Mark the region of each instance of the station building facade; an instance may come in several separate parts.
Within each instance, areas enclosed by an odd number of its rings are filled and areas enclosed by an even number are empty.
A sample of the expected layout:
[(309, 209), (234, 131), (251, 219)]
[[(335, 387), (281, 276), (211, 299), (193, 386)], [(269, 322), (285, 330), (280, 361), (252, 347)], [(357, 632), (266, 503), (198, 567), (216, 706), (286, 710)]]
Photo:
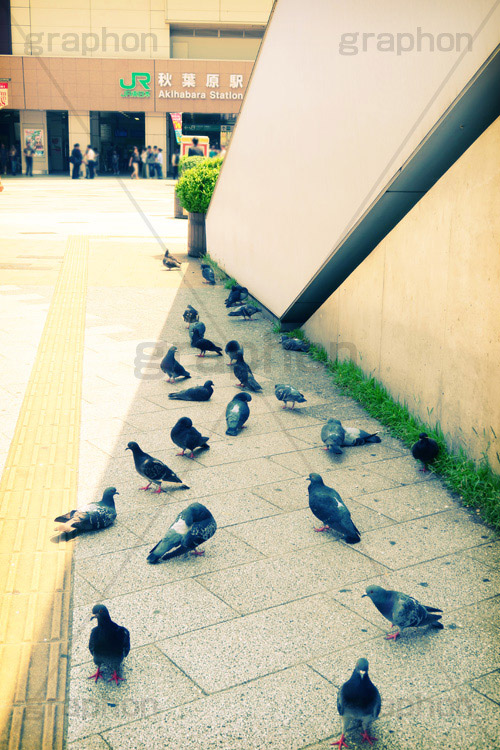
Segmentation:
[(85, 148), (89, 143), (99, 152), (100, 173), (110, 170), (110, 154), (114, 148), (120, 155), (122, 172), (127, 170), (128, 156), (133, 146), (155, 145), (163, 149), (166, 172), (178, 147), (179, 123), (184, 135), (206, 135), (215, 149), (227, 146), (237, 118), (272, 6), (272, 0), (136, 0), (132, 10), (114, 0), (10, 0), (3, 12), (0, 40), (0, 142), (9, 148), (14, 144), (20, 153), (29, 142), (34, 150), (33, 173), (40, 174), (69, 172), (69, 154), (75, 142)]

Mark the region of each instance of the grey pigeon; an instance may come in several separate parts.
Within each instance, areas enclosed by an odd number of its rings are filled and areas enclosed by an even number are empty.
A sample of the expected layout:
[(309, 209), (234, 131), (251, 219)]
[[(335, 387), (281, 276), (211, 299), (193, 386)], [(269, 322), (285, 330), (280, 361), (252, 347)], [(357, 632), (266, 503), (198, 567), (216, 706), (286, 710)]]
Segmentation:
[(183, 318), (186, 323), (190, 324), (194, 322), (199, 320), (199, 316), (198, 312), (195, 308), (190, 305), (189, 304), (183, 314)]
[(117, 515), (114, 499), (114, 495), (119, 494), (115, 487), (108, 487), (104, 492), (102, 498), (99, 502), (91, 503), (80, 510), (73, 510), (64, 515), (59, 516), (54, 519), (58, 524), (54, 529), (62, 533), (70, 533), (76, 531), (91, 531), (105, 528), (112, 525)]
[(228, 316), (237, 317), (242, 317), (246, 320), (251, 320), (252, 316), (261, 311), (261, 309), (251, 304), (247, 304), (236, 308), (227, 314)]
[(161, 369), (164, 373), (169, 375), (169, 382), (175, 382), (175, 379), (179, 377), (190, 378), (190, 373), (186, 371), (184, 367), (175, 359), (175, 352), (177, 351), (177, 347), (171, 346), (160, 364)]
[(371, 585), (366, 588), (366, 592), (363, 596), (368, 596), (382, 615), (391, 622), (392, 627), (397, 626), (398, 630), (385, 636), (388, 640), (392, 639), (396, 640), (400, 633), (401, 628), (429, 625), (437, 629), (443, 629), (443, 625), (439, 621), (442, 616), (442, 610), (421, 604), (415, 599), (403, 593), (393, 590), (387, 590), (377, 585)]
[(117, 684), (124, 679), (119, 674), (122, 661), (128, 654), (130, 650), (130, 635), (128, 629), (113, 622), (105, 605), (98, 604), (93, 607), (91, 620), (96, 618), (97, 626), (92, 629), (89, 641), (89, 648), (98, 671), (89, 677), (97, 682), (100, 676), (104, 678), (100, 667), (104, 663), (113, 668), (113, 673), (109, 681), (113, 681)]
[(381, 440), (377, 433), (369, 433), (359, 428), (349, 427), (344, 427), (345, 436), (342, 445), (347, 447), (352, 446), (359, 446), (368, 443), (380, 443)]
[(132, 450), (136, 470), (142, 477), (148, 481), (148, 485), (140, 489), (144, 490), (148, 490), (153, 483), (158, 486), (156, 493), (163, 491), (162, 483), (166, 482), (180, 484), (186, 489), (190, 488), (181, 481), (173, 471), (160, 460), (154, 458), (143, 451), (136, 442), (132, 441), (128, 443), (126, 450)]
[(169, 271), (175, 268), (180, 268), (181, 265), (179, 261), (170, 255), (169, 250), (167, 249), (164, 256), (163, 260), (163, 264)]
[(204, 357), (206, 352), (215, 352), (218, 356), (222, 356), (222, 348), (218, 346), (208, 339), (204, 338), (199, 338), (192, 341), (192, 347), (200, 349), (200, 354), (195, 355), (199, 357)]
[(235, 362), (238, 354), (241, 354), (243, 357), (244, 351), (243, 347), (236, 340), (232, 340), (227, 343), (225, 348), (225, 352), (228, 356), (231, 361), (227, 364), (230, 366)]
[(146, 560), (153, 565), (162, 559), (167, 560), (189, 552), (198, 556), (204, 554), (204, 550), (195, 549), (214, 535), (217, 528), (216, 522), (210, 511), (203, 505), (199, 503), (192, 503), (178, 515), (165, 536), (150, 552)]
[(202, 386), (198, 386), (168, 394), (169, 399), (200, 402), (204, 402), (209, 400), (213, 393), (213, 381), (207, 380)]
[(231, 288), (230, 294), (228, 296), (225, 301), (225, 307), (231, 307), (239, 304), (243, 301), (248, 298), (248, 289), (237, 284), (234, 284)]
[(262, 391), (262, 386), (258, 383), (254, 377), (251, 369), (248, 364), (244, 361), (243, 354), (236, 354), (236, 361), (234, 364), (234, 373), (239, 382), (239, 386), (250, 390), (256, 393)]
[(243, 392), (236, 394), (228, 404), (226, 410), (226, 420), (227, 426), (226, 435), (235, 436), (240, 432), (248, 418), (250, 413), (250, 410), (248, 404), (252, 399), (251, 395), (243, 391)]
[(205, 280), (203, 283), (207, 283), (211, 285), (215, 285), (215, 279), (214, 272), (210, 265), (201, 263), (201, 267), (202, 271), (202, 275)]
[(298, 338), (290, 338), (286, 336), (281, 336), (281, 342), (283, 349), (287, 350), (305, 352), (309, 352), (310, 345), (306, 342)]
[(337, 491), (325, 485), (321, 476), (313, 472), (309, 476), (310, 483), (308, 488), (309, 496), (309, 505), (312, 512), (324, 525), (319, 528), (315, 528), (315, 531), (320, 532), (330, 529), (332, 529), (341, 534), (346, 542), (350, 544), (354, 544), (361, 541), (360, 533), (352, 521), (350, 513)]
[(340, 446), (344, 445), (345, 435), (345, 431), (338, 419), (330, 418), (321, 430), (321, 438), (325, 445), (324, 449), (336, 454), (342, 454), (343, 452)]
[(370, 736), (369, 731), (370, 724), (379, 717), (381, 706), (381, 697), (379, 691), (371, 681), (368, 674), (368, 662), (364, 657), (357, 660), (354, 670), (349, 680), (342, 685), (337, 695), (337, 708), (342, 720), (342, 732), (340, 740), (331, 744), (339, 746), (339, 750), (349, 747), (345, 741), (345, 734), (353, 722), (360, 722), (363, 731), (362, 739), (372, 745), (376, 738)]
[(204, 323), (200, 321), (196, 321), (190, 324), (188, 333), (189, 333), (192, 348), (195, 346), (197, 340), (202, 339), (205, 333), (206, 327)]
[(182, 453), (176, 455), (184, 456), (186, 450), (190, 451), (190, 458), (194, 458), (194, 450), (198, 448), (203, 449), (207, 449), (211, 446), (207, 445), (209, 438), (202, 436), (200, 432), (194, 427), (191, 419), (187, 417), (181, 417), (171, 430), (171, 438), (174, 443), (182, 449)]
[(278, 400), (283, 402), (283, 408), (287, 408), (287, 404), (291, 401), (293, 410), (295, 403), (302, 403), (307, 401), (301, 392), (290, 385), (284, 384), (275, 384), (275, 395)]
[(412, 454), (414, 458), (421, 461), (423, 465), (422, 471), (426, 473), (428, 464), (434, 461), (439, 451), (438, 443), (434, 440), (428, 437), (427, 433), (422, 433), (419, 435), (419, 439), (412, 447)]

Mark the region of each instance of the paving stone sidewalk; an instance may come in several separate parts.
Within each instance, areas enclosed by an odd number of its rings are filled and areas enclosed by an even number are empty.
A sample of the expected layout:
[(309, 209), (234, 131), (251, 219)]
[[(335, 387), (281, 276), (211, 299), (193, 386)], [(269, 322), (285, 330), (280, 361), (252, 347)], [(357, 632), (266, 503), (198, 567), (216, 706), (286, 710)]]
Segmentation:
[[(500, 545), (494, 533), (458, 503), (433, 475), (423, 475), (407, 450), (354, 402), (334, 388), (322, 365), (299, 353), (282, 351), (269, 319), (247, 322), (227, 317), (222, 286), (202, 287), (198, 261), (193, 261), (174, 300), (161, 289), (90, 289), (87, 309), (93, 325), (87, 330), (80, 474), (80, 502), (99, 496), (106, 485), (116, 484), (118, 515), (115, 527), (78, 540), (74, 563), (74, 600), (68, 742), (74, 750), (177, 748), (184, 750), (294, 750), (327, 747), (341, 735), (336, 705), (337, 688), (350, 674), (358, 656), (369, 658), (370, 674), (382, 693), (382, 715), (373, 727), (378, 749), (425, 750), (466, 746), (471, 750), (500, 747), (500, 620), (499, 573)], [(236, 390), (234, 376), (221, 358), (198, 359), (190, 345), (181, 313), (189, 302), (199, 310), (209, 338), (221, 345), (238, 338), (265, 393), (252, 396), (249, 427), (235, 438), (225, 436), (225, 406)], [(147, 551), (160, 539), (178, 511), (196, 499), (210, 507), (220, 527), (201, 558), (186, 557), (155, 566), (146, 564)], [(87, 680), (93, 666), (87, 649), (91, 608), (97, 601), (107, 604), (114, 619), (130, 628), (132, 647), (120, 686)], [(395, 643), (384, 640), (388, 625), (362, 593), (368, 582), (398, 588), (444, 610), (444, 630), (407, 632)], [(363, 537), (360, 545), (348, 546), (331, 534), (314, 533), (315, 520), (309, 510), (306, 477), (313, 470), (342, 494)], [(191, 487), (158, 495), (138, 491), (141, 481), (125, 448), (130, 439), (171, 466)], [(183, 381), (171, 386), (158, 376), (158, 363), (168, 344), (177, 344), (181, 362), (193, 375), (189, 385), (213, 379), (216, 390), (210, 403), (193, 405), (167, 399), (170, 391), (187, 387)], [(320, 426), (329, 415), (339, 417), (345, 424), (381, 431), (382, 443), (347, 450), (338, 458), (321, 451)], [(172, 425), (184, 414), (210, 439), (211, 449), (192, 460), (178, 457), (169, 436)], [(272, 393), (275, 381), (298, 385), (308, 401), (293, 412), (283, 411)], [(134, 361), (144, 342), (159, 342), (149, 368)], [(349, 748), (362, 747), (359, 732), (348, 735)]]

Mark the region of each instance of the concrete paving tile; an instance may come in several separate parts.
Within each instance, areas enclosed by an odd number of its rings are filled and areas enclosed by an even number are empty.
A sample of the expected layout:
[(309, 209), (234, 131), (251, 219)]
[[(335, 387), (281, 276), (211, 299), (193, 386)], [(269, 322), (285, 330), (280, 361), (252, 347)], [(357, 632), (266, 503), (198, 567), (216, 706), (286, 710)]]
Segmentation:
[(74, 557), (75, 561), (83, 560), (87, 558), (93, 559), (99, 555), (107, 553), (110, 549), (117, 550), (128, 549), (136, 546), (142, 541), (117, 519), (111, 527), (83, 534), (77, 538), (74, 550)]
[(373, 493), (366, 493), (359, 496), (355, 492), (354, 497), (362, 504), (387, 515), (398, 521), (406, 521), (457, 507), (450, 495), (438, 482), (423, 483), (419, 482)]
[[(467, 612), (471, 613), (471, 618), (480, 621), (485, 621), (500, 629), (500, 596), (496, 596), (492, 598), (478, 602), (478, 603), (467, 608)], [(459, 616), (463, 610), (458, 610), (452, 614), (454, 616)]]
[(422, 589), (422, 596), (431, 601), (434, 606), (444, 609), (453, 609), (476, 603), (496, 595), (500, 590), (500, 572), (489, 567), (461, 553), (456, 554), (407, 568), (405, 572), (410, 577), (414, 579)]
[(491, 671), (500, 664), (500, 644), (493, 627), (481, 624), (470, 633), (468, 623), (451, 629), (446, 626), (444, 630), (426, 629), (407, 629), (402, 637), (395, 642), (386, 640), (382, 637), (369, 640), (359, 646), (336, 650), (321, 658), (309, 662), (310, 665), (338, 688), (350, 675), (357, 659), (362, 655), (369, 660), (371, 678), (381, 692), (384, 714), (398, 712), (408, 706), (459, 685), (470, 679)]
[(470, 687), (500, 705), (500, 670), (495, 671), (484, 675), (479, 679), (471, 681)]
[(88, 559), (79, 564), (80, 575), (100, 593), (99, 598), (110, 598), (160, 585), (165, 585), (187, 578), (197, 577), (204, 573), (220, 570), (226, 570), (241, 563), (250, 562), (261, 558), (260, 554), (250, 546), (221, 530), (201, 548), (206, 551), (203, 557), (188, 555), (153, 565), (146, 562), (146, 558), (152, 548), (162, 537), (163, 531), (148, 534), (153, 538), (145, 544), (130, 549), (109, 553), (99, 558), (98, 567), (94, 558)]
[(322, 737), (331, 736), (336, 720), (336, 698), (327, 682), (312, 670), (302, 665), (197, 701), (184, 708), (180, 708), (109, 731), (103, 735), (113, 750), (164, 748), (178, 747), (184, 750), (223, 750), (296, 750)]
[(70, 742), (68, 745), (68, 750), (109, 750), (109, 744), (99, 735), (93, 735), (83, 739), (79, 739), (74, 742)]
[[(130, 632), (131, 643), (134, 648), (149, 644), (193, 630), (202, 631), (210, 625), (237, 617), (237, 613), (193, 580), (185, 579), (180, 581), (154, 587), (104, 600), (100, 602), (107, 606), (114, 621), (126, 625)], [(92, 609), (86, 606), (73, 609), (72, 630), (73, 634), (71, 664), (76, 665), (89, 660), (88, 642), (92, 626), (90, 619)]]
[(200, 576), (196, 579), (232, 607), (245, 614), (257, 610), (276, 606), (293, 600), (328, 591), (334, 587), (341, 586), (355, 580), (363, 580), (382, 573), (385, 569), (380, 565), (358, 553), (355, 549), (342, 545), (322, 545), (317, 547), (270, 560), (264, 560)]
[(411, 455), (399, 458), (391, 458), (385, 461), (378, 463), (374, 470), (383, 475), (393, 479), (403, 484), (412, 484), (416, 482), (438, 482), (437, 477), (430, 471), (425, 473), (420, 470), (420, 462), (416, 461)]
[[(123, 663), (122, 674), (125, 680), (118, 685), (100, 680), (96, 683), (87, 677), (96, 670), (92, 660), (73, 668), (71, 677), (68, 740), (72, 742), (113, 727), (130, 723), (179, 705), (191, 702), (203, 695), (202, 691), (188, 678), (154, 645), (140, 648), (133, 648)], [(104, 675), (108, 678), (109, 669)]]
[(385, 463), (385, 459), (389, 459), (399, 453), (380, 444), (345, 448), (343, 454), (339, 455), (332, 454), (319, 447), (315, 447), (303, 450), (299, 450), (293, 455), (286, 455), (274, 458), (276, 462), (284, 466), (298, 465), (304, 473), (314, 472), (319, 473), (349, 468), (359, 468), (364, 465), (370, 464), (370, 470), (377, 471), (374, 464)]
[[(113, 437), (118, 436), (122, 433), (130, 432), (133, 428), (121, 419), (115, 418), (109, 419), (100, 419), (88, 420), (82, 423), (81, 428), (81, 437), (88, 440), (103, 437), (104, 435)], [(144, 432), (138, 428), (137, 428), (136, 433)]]
[(365, 535), (363, 540), (365, 553), (393, 569), (398, 569), (473, 547), (494, 538), (494, 533), (480, 524), (472, 524), (470, 514), (461, 510), (450, 510), (392, 526), (389, 532), (385, 529), (371, 531)]
[(119, 417), (125, 419), (128, 414), (143, 414), (158, 411), (157, 405), (146, 399), (136, 395), (127, 398), (125, 394), (120, 395), (116, 393), (113, 398), (108, 394), (104, 394), (97, 397), (93, 394), (89, 394), (88, 399), (84, 402), (82, 415), (86, 418), (95, 419), (110, 417)]
[(72, 586), (72, 603), (74, 607), (78, 607), (87, 605), (91, 607), (99, 600), (100, 596), (99, 592), (92, 586), (88, 582), (81, 574), (75, 573), (73, 577)]
[(495, 568), (500, 567), (500, 542), (496, 542), (484, 545), (468, 550), (467, 555), (485, 564)]
[[(207, 692), (218, 691), (293, 665), (348, 644), (360, 644), (380, 632), (369, 623), (343, 607), (326, 595), (320, 594), (249, 615), (199, 631), (168, 639), (157, 644), (182, 670)], [(234, 649), (227, 647), (231, 643), (238, 643), (238, 659), (234, 655)]]
[(263, 435), (247, 435), (246, 428), (241, 435), (233, 437), (227, 436), (225, 440), (215, 444), (211, 450), (198, 454), (197, 459), (203, 466), (213, 466), (261, 457), (271, 457), (277, 454), (288, 453), (294, 456), (294, 452), (305, 447), (306, 443), (282, 433), (271, 433)]

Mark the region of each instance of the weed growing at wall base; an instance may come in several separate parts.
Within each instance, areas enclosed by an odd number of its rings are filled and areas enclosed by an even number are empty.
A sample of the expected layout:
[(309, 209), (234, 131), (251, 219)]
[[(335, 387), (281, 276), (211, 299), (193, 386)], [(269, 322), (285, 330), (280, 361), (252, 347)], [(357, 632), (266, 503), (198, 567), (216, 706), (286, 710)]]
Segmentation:
[[(360, 367), (349, 361), (329, 360), (326, 350), (321, 346), (310, 344), (309, 356), (318, 361), (324, 362), (336, 385), (363, 405), (367, 412), (389, 428), (392, 435), (400, 439), (409, 447), (417, 440), (420, 432), (425, 432), (439, 443), (440, 451), (432, 467), (432, 471), (440, 476), (446, 486), (458, 494), (465, 505), (478, 509), (485, 520), (500, 530), (500, 477), (493, 472), (486, 457), (477, 465), (461, 450), (457, 453), (450, 453), (443, 434), (439, 426), (432, 428), (412, 415), (406, 404), (395, 402), (384, 387), (375, 379), (364, 374)], [(301, 328), (288, 333), (289, 337), (296, 337), (308, 341)]]

